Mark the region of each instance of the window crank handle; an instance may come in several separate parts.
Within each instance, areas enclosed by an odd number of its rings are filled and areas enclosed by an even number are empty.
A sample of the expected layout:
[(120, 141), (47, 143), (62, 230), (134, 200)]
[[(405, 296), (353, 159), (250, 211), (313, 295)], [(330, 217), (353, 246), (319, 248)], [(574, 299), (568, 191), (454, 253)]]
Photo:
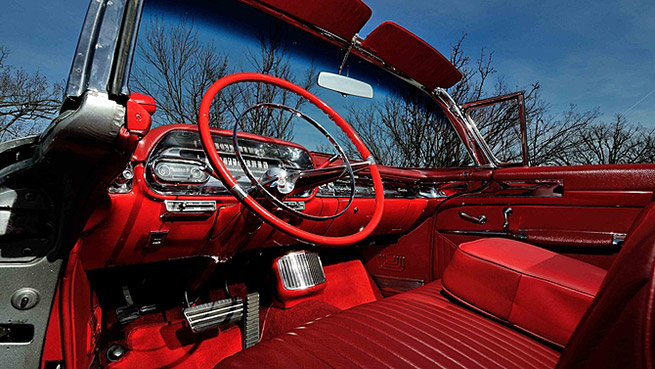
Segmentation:
[(513, 213), (513, 211), (511, 207), (505, 207), (503, 210), (504, 221), (503, 228), (504, 231), (509, 233), (510, 232), (509, 227), (509, 218)]

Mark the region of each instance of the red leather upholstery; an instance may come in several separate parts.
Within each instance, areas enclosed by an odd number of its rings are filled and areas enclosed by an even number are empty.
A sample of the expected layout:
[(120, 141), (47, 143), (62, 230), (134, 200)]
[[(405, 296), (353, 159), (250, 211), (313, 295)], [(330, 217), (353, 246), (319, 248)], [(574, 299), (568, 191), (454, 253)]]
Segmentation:
[[(553, 368), (559, 356), (557, 352), (503, 325), (494, 322), (446, 300), (439, 295), (440, 283), (436, 283), (380, 301), (356, 307), (310, 323), (244, 351), (220, 363), (217, 368), (418, 368)], [(607, 274), (596, 297), (571, 337), (557, 365), (557, 369), (626, 368), (652, 369), (655, 358), (655, 310), (655, 286), (654, 279), (655, 253), (655, 206), (649, 205), (635, 222), (623, 249)]]
[(448, 301), (439, 294), (441, 287), (439, 281), (420, 288), (380, 301), (359, 306), (307, 324), (270, 340), (261, 343), (221, 362), (216, 368), (482, 368), (554, 368), (559, 356), (557, 352), (507, 327)]
[(635, 221), (622, 250), (608, 272), (597, 296), (577, 328), (563, 353), (557, 369), (623, 368), (643, 368), (652, 369), (655, 361), (655, 313), (654, 309), (655, 303), (655, 207), (651, 203)]
[(488, 238), (461, 244), (444, 273), (443, 281), (444, 289), (457, 299), (513, 325), (561, 346), (565, 345), (598, 291), (606, 271), (596, 266), (518, 241), (498, 238)]

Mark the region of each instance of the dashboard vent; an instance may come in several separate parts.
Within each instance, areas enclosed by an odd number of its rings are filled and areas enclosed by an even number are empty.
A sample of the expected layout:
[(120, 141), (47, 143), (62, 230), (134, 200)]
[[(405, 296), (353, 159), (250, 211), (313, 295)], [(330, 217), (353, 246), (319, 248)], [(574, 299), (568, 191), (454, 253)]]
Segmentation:
[(309, 252), (295, 252), (286, 255), (278, 259), (277, 266), (283, 286), (287, 290), (303, 290), (323, 284), (326, 280), (321, 261), (317, 253)]

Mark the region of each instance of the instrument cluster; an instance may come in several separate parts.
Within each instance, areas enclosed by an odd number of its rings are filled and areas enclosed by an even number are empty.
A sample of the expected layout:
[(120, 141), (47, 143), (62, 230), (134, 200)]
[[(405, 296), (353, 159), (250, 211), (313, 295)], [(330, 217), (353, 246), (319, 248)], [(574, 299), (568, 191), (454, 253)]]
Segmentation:
[[(228, 189), (224, 187), (220, 180), (211, 175), (212, 170), (207, 159), (198, 133), (194, 131), (182, 130), (174, 130), (163, 137), (151, 152), (146, 165), (146, 183), (154, 192), (164, 195), (199, 195), (216, 196), (229, 195)], [(243, 159), (255, 178), (261, 177), (269, 168), (276, 167), (288, 169), (312, 169), (313, 165), (310, 155), (306, 150), (298, 147), (271, 142), (265, 142), (247, 138), (238, 138), (238, 145)], [(223, 162), (234, 177), (245, 189), (251, 188), (252, 184), (237, 159), (234, 149), (233, 141), (231, 136), (213, 134), (214, 144)], [(299, 197), (306, 197), (311, 193), (304, 193)]]

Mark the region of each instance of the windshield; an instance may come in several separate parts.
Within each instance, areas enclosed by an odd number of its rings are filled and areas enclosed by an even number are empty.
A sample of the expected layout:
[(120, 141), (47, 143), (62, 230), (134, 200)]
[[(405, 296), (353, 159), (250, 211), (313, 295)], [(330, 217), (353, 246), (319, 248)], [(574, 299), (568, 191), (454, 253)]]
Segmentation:
[[(428, 94), (388, 72), (354, 55), (348, 55), (341, 74), (369, 83), (375, 92), (372, 99), (350, 96), (319, 87), (316, 82), (320, 71), (337, 73), (347, 52), (339, 47), (237, 1), (199, 1), (187, 4), (164, 1), (148, 1), (142, 17), (136, 55), (130, 79), (130, 90), (151, 95), (158, 102), (158, 110), (154, 117), (155, 125), (178, 123), (196, 123), (201, 96), (213, 82), (224, 76), (241, 72), (254, 72), (272, 75), (289, 81), (310, 91), (333, 108), (355, 128), (379, 162), (387, 165), (407, 167), (437, 167), (470, 165), (470, 159), (459, 138), (438, 104)], [(313, 127), (287, 111), (268, 108), (254, 109), (241, 116), (248, 108), (261, 103), (283, 104), (308, 115), (326, 128), (352, 157), (359, 158), (350, 142), (327, 116), (299, 97), (280, 89), (258, 83), (242, 83), (225, 88), (214, 101), (210, 120), (211, 126), (232, 129), (237, 121), (240, 130), (297, 142), (312, 151), (334, 153), (334, 149), (327, 139)]]

